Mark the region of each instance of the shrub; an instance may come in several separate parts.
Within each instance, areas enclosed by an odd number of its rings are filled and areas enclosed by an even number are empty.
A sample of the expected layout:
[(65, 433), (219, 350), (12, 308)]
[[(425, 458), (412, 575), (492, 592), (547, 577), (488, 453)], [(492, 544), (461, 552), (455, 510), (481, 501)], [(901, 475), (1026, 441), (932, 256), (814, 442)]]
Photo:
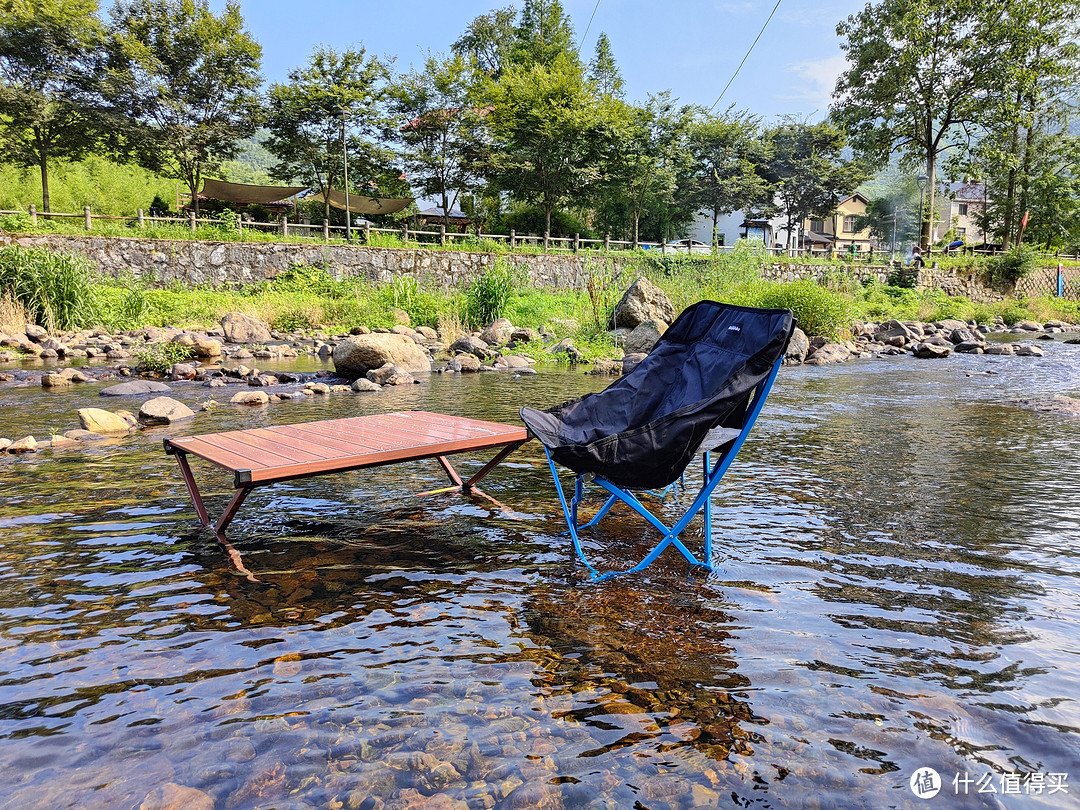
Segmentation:
[(330, 297), (343, 297), (347, 292), (344, 285), (332, 278), (325, 269), (301, 264), (295, 264), (266, 283), (267, 289), (277, 292), (293, 292)]
[(517, 285), (517, 268), (510, 262), (500, 258), (471, 283), (465, 293), (465, 320), (468, 325), (479, 328), (505, 315)]
[(92, 287), (91, 263), (86, 259), (69, 254), (34, 248), (28, 249), (13, 246), (0, 249), (0, 293), (6, 293), (24, 307), (28, 316), (51, 331), (73, 329), (94, 324), (96, 317)]
[(1018, 280), (1027, 276), (1035, 269), (1038, 263), (1039, 253), (1029, 246), (1021, 244), (1013, 247), (1003, 254), (994, 257), (990, 260), (987, 271), (990, 283), (994, 286), (1012, 288)]
[(160, 373), (168, 372), (174, 364), (184, 362), (192, 358), (194, 354), (193, 348), (170, 342), (148, 344), (142, 349), (136, 351), (135, 355), (139, 361), (139, 368)]
[(804, 279), (792, 282), (773, 285), (764, 292), (759, 301), (760, 306), (771, 308), (786, 308), (792, 310), (800, 327), (809, 335), (840, 339), (847, 333), (854, 318), (854, 307), (852, 299), (842, 294), (829, 291), (810, 280)]

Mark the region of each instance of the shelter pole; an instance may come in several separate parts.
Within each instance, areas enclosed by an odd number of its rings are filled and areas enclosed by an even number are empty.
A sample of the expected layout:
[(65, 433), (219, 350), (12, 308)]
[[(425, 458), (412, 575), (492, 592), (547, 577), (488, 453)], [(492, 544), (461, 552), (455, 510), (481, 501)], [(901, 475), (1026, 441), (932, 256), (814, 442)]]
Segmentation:
[(343, 145), (344, 175), (345, 215), (346, 219), (346, 241), (351, 241), (351, 213), (349, 205), (349, 184), (348, 179), (347, 146), (345, 124), (346, 116), (345, 109), (340, 110), (341, 122), (341, 129)]

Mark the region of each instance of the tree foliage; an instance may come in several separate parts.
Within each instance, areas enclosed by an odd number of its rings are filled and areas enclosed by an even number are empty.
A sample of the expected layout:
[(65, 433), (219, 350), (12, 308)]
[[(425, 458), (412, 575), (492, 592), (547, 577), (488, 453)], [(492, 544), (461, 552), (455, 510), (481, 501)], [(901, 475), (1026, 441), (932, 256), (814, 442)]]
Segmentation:
[(43, 210), (47, 212), (51, 207), (48, 166), (50, 160), (78, 160), (87, 155), (98, 140), (104, 121), (94, 95), (98, 53), (104, 39), (104, 29), (98, 17), (98, 0), (22, 0), (0, 3), (0, 159), (21, 167), (37, 167), (40, 172)]
[(254, 133), (260, 118), (259, 98), (261, 47), (245, 29), (238, 0), (228, 0), (220, 16), (211, 12), (207, 0), (117, 0), (111, 11), (113, 25), (109, 56), (108, 93), (116, 111), (132, 122), (127, 134), (135, 147), (132, 152), (138, 163), (184, 182), (189, 188), (194, 209), (198, 212), (198, 192), (203, 176), (218, 169), (220, 161), (236, 155), (238, 141)]

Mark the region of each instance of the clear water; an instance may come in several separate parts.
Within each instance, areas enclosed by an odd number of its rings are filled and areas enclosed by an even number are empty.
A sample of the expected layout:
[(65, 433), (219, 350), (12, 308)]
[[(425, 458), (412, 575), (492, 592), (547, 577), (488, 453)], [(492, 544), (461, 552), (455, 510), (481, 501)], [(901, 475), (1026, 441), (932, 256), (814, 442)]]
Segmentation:
[[(445, 481), (434, 462), (285, 483), (254, 492), (229, 533), (255, 581), (242, 576), (210, 534), (199, 530), (173, 461), (161, 452), (162, 437), (416, 407), (513, 423), (520, 404), (551, 404), (607, 384), (583, 375), (433, 377), (428, 384), (367, 396), (335, 395), (253, 411), (223, 407), (192, 422), (74, 451), (0, 461), (0, 808), (135, 807), (165, 784), (198, 789), (219, 808), (578, 807), (1080, 807), (1080, 493), (1080, 420), (1018, 409), (1007, 400), (1045, 393), (1080, 394), (1080, 347), (1052, 343), (1043, 359), (957, 356), (941, 362), (903, 358), (784, 370), (756, 430), (715, 498), (716, 573), (693, 571), (671, 553), (642, 574), (591, 585), (573, 557), (540, 452), (528, 445), (488, 479), (487, 491), (514, 511), (509, 516), (482, 499), (412, 496)], [(94, 385), (55, 394), (36, 387), (0, 389), (0, 436), (75, 428), (75, 408), (103, 404)], [(628, 566), (654, 539), (639, 523), (618, 513), (589, 537), (588, 551), (601, 565)], [(1066, 773), (1069, 791), (1001, 793), (1005, 775)], [(908, 788), (912, 773), (929, 766), (942, 774), (942, 794), (926, 803)], [(223, 508), (228, 476), (196, 462), (213, 513)], [(194, 403), (209, 390), (189, 387), (177, 395)], [(971, 778), (967, 796), (955, 794), (953, 777)], [(978, 778), (999, 792), (978, 794)], [(662, 511), (678, 513), (678, 495)]]

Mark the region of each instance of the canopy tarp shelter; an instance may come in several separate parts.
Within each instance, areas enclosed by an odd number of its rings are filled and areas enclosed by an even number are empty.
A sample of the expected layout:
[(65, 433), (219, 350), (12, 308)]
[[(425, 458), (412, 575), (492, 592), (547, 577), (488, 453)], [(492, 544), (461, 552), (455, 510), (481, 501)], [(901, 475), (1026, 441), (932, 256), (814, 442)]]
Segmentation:
[(285, 201), (288, 198), (308, 190), (306, 186), (300, 187), (289, 187), (265, 186), (241, 184), (209, 179), (204, 179), (201, 196), (222, 201), (243, 204), (265, 204)]
[[(414, 202), (414, 198), (382, 198), (350, 193), (348, 197), (348, 210), (356, 214), (367, 215), (396, 213), (406, 208)], [(317, 197), (328, 201), (331, 206), (341, 210), (346, 210), (345, 193), (332, 189), (328, 191), (324, 189), (318, 192)]]

